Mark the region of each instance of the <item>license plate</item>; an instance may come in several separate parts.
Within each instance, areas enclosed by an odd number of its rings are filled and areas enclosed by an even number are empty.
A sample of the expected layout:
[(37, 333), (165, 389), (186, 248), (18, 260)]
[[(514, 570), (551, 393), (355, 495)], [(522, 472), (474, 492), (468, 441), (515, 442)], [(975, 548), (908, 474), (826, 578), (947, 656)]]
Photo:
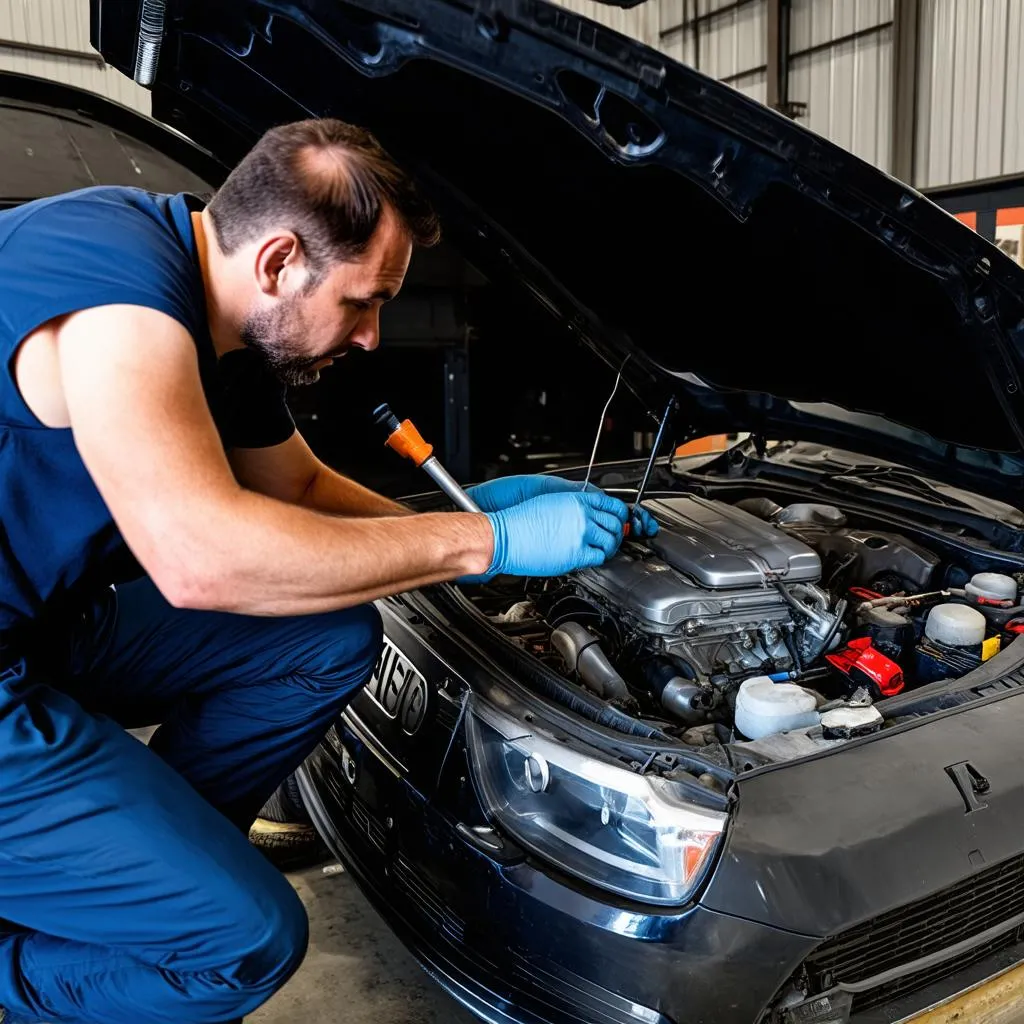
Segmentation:
[(1024, 965), (1020, 965), (917, 1015), (907, 1019), (907, 1024), (1024, 1024)]

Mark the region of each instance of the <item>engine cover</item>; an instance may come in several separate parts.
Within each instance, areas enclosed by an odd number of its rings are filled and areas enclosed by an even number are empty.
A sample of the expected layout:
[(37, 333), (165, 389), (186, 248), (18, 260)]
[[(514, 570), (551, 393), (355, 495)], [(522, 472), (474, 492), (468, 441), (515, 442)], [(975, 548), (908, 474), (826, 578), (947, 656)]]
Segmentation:
[(658, 536), (642, 545), (632, 544), (602, 566), (577, 572), (574, 580), (582, 593), (611, 610), (620, 620), (645, 634), (652, 649), (683, 655), (704, 676), (723, 670), (737, 674), (760, 671), (768, 661), (781, 670), (793, 667), (789, 649), (783, 638), (785, 628), (799, 629), (804, 623), (795, 623), (793, 610), (774, 585), (776, 581), (814, 592), (821, 573), (820, 556), (799, 539), (733, 506), (694, 496), (649, 500), (643, 504), (662, 526)]
[(801, 541), (751, 514), (727, 504), (695, 496), (652, 500), (644, 504), (664, 528), (649, 544), (674, 569), (687, 575), (699, 586), (710, 589), (762, 586), (774, 580), (791, 583), (819, 580), (821, 573), (821, 562), (817, 553)]

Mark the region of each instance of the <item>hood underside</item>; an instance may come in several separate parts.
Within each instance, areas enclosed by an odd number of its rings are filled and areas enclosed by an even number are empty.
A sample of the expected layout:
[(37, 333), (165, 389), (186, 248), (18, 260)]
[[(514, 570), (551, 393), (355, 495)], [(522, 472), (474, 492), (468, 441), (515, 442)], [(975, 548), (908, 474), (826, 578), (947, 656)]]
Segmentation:
[[(654, 409), (671, 390), (693, 400), (693, 429), (702, 427), (697, 409), (705, 391), (711, 420), (728, 412), (734, 428), (777, 432), (813, 418), (794, 414), (790, 401), (821, 404), (884, 418), (929, 443), (879, 444), (889, 455), (921, 451), (920, 465), (955, 467), (962, 447), (1013, 458), (1024, 451), (1021, 369), (1024, 356), (1024, 272), (997, 249), (914, 191), (778, 114), (640, 44), (540, 0), (491, 0), (475, 9), (441, 0), (300, 0), (296, 2), (168, 0), (162, 25), (147, 11), (147, 38), (160, 40), (153, 86), (154, 114), (231, 164), (272, 124), (310, 115), (342, 117), (368, 126), (397, 157), (415, 168), (442, 213), (447, 237), (492, 280), (514, 280), (616, 369), (627, 359), (624, 379)], [(136, 67), (139, 24), (119, 1), (93, 0), (93, 41), (109, 62), (131, 75)]]

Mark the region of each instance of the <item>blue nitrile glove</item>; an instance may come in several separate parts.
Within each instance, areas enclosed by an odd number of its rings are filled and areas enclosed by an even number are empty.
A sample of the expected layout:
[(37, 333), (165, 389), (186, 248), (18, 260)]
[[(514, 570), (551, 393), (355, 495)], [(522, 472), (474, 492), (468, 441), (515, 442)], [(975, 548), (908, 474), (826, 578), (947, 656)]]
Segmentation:
[(623, 536), (623, 524), (628, 520), (629, 510), (623, 502), (598, 490), (579, 493), (558, 493), (542, 495), (500, 511), (487, 514), (494, 532), (494, 554), (487, 575), (558, 576), (579, 568), (602, 564), (618, 550)]
[[(547, 493), (578, 492), (583, 491), (583, 482), (568, 480), (560, 477), (537, 474), (526, 474), (498, 478), (467, 488), (467, 492), (484, 513), (498, 512)], [(597, 490), (591, 484), (587, 490)]]
[(637, 537), (654, 537), (659, 531), (659, 525), (652, 515), (645, 509), (639, 506), (633, 505), (630, 510), (632, 531), (630, 536)]
[[(573, 492), (580, 493), (584, 487), (583, 482), (570, 480), (556, 476), (536, 474), (527, 474), (499, 478), (468, 488), (467, 493), (485, 513), (498, 512), (544, 494)], [(634, 508), (631, 518), (633, 537), (652, 537), (657, 534), (659, 527), (653, 517), (644, 508)], [(602, 493), (595, 485), (589, 484), (586, 489), (590, 493)]]

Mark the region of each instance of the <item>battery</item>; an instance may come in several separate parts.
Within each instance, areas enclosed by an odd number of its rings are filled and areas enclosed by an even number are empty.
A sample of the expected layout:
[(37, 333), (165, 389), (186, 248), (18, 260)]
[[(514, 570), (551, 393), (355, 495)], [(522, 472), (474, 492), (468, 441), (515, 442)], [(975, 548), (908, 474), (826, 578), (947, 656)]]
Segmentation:
[(914, 671), (915, 681), (918, 685), (936, 681), (961, 677), (981, 666), (983, 662), (982, 653), (982, 644), (966, 647), (953, 647), (931, 639), (923, 639), (916, 648), (914, 654)]

